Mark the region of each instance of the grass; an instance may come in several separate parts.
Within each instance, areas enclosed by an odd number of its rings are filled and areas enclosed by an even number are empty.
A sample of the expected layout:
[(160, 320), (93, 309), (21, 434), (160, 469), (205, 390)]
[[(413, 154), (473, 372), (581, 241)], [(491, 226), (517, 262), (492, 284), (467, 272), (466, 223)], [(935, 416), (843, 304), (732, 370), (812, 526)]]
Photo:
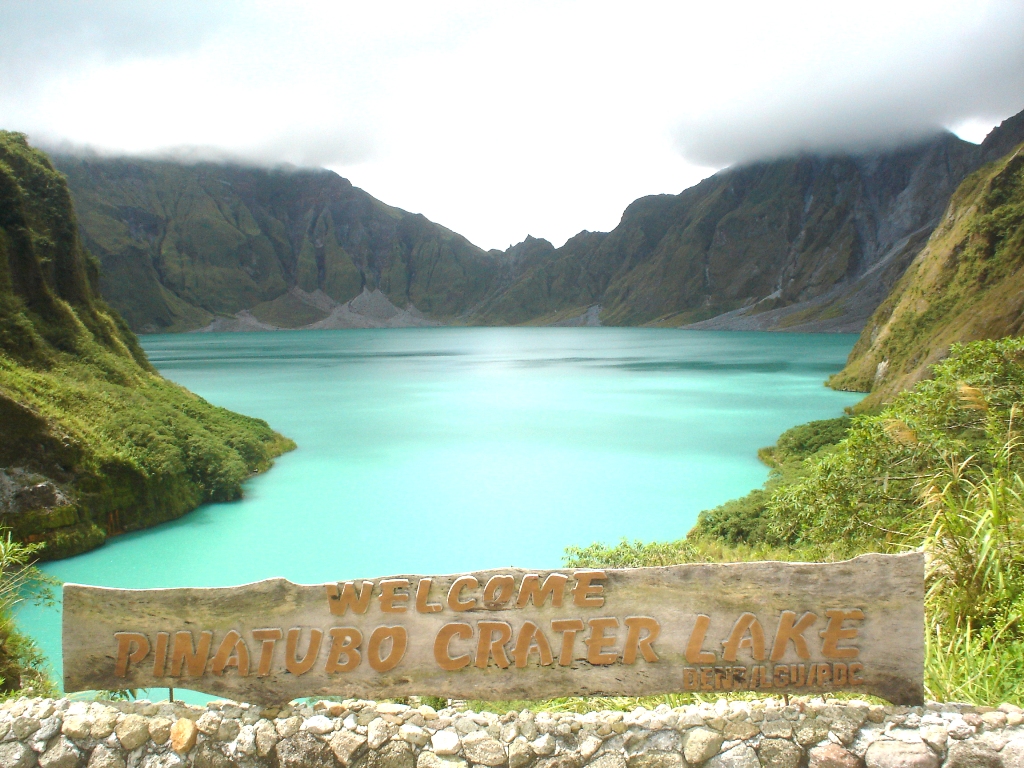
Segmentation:
[[(926, 555), (926, 693), (931, 699), (992, 705), (1008, 702), (1024, 706), (1024, 464), (1020, 429), (1024, 405), (1024, 339), (1011, 338), (953, 346), (949, 359), (934, 367), (934, 377), (903, 393), (878, 413), (803, 425), (783, 434), (775, 446), (759, 454), (774, 470), (765, 488), (704, 513), (686, 538), (671, 542), (625, 542), (569, 548), (563, 561), (570, 567), (634, 567), (681, 563), (774, 560), (832, 561), (871, 551), (896, 552), (921, 547)], [(599, 702), (598, 707), (656, 706), (658, 698)], [(538, 706), (587, 707), (586, 701), (559, 700)]]

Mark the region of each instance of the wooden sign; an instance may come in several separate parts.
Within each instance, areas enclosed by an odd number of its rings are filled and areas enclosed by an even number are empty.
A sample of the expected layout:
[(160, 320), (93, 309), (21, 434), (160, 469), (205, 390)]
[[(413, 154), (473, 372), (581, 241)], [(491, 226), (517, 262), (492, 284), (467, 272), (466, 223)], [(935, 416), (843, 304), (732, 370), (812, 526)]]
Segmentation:
[(450, 698), (533, 699), (570, 695), (648, 695), (671, 692), (761, 691), (767, 694), (807, 694), (844, 690), (876, 695), (898, 704), (923, 703), (923, 554), (900, 555), (871, 554), (832, 564), (784, 563), (696, 564), (634, 569), (530, 571), (506, 569), (447, 576), (402, 576), (305, 586), (277, 578), (239, 587), (126, 590), (67, 584), (64, 588), (63, 639), (64, 690), (182, 687), (250, 702), (278, 703), (300, 697), (335, 695), (372, 698), (430, 695)]

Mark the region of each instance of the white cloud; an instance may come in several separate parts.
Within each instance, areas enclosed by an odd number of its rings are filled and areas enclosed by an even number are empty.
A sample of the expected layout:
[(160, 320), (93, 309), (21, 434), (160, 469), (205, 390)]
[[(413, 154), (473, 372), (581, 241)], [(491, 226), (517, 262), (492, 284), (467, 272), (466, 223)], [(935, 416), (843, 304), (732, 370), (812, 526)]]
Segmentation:
[(803, 149), (865, 146), (973, 120), (993, 123), (1024, 107), (1024, 7), (1015, 2), (862, 2), (846, 5), (811, 3), (664, 3), (528, 2), (506, 5), (465, 2), (156, 3), (0, 1), (0, 125), (52, 142), (61, 140), (113, 152), (186, 154), (330, 166), (385, 202), (425, 214), (485, 247), (505, 247), (530, 233), (559, 243), (581, 229), (610, 229), (631, 200), (645, 194), (680, 191), (727, 162)]

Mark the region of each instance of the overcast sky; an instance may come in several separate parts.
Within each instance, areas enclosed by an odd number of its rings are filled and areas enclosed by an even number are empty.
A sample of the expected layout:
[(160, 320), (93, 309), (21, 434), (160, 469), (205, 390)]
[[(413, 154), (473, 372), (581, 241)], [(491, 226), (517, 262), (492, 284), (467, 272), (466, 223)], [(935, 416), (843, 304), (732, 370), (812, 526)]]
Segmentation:
[(443, 2), (173, 2), (0, 0), (0, 128), (24, 131), (39, 143), (65, 142), (113, 153), (168, 153), (330, 167), (387, 203), (424, 214), (486, 247), (503, 249), (530, 234), (560, 243), (582, 229), (609, 230), (627, 204), (640, 195), (680, 191), (726, 164), (806, 150), (862, 149), (907, 140), (947, 127), (976, 142), (996, 123), (1024, 108), (1024, 4), (1021, 0), (801, 2)]

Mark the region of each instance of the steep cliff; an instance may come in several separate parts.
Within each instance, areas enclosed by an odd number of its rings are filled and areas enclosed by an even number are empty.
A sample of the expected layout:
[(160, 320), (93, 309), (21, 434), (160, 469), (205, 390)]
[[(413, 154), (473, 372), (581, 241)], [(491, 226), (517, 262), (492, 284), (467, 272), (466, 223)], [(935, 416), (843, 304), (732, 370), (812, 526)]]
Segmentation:
[[(380, 290), (401, 310), (413, 307), (440, 318), (453, 318), (481, 299), (496, 273), (499, 260), (460, 236), (422, 217), (386, 205), (327, 170), (272, 170), (231, 165), (57, 156), (54, 163), (67, 177), (78, 208), (85, 245), (102, 261), (102, 293), (138, 332), (190, 330), (246, 310), (263, 323), (280, 327), (301, 327), (325, 320), (333, 309), (367, 292)], [(328, 303), (306, 300), (306, 295), (319, 293)]]
[(596, 315), (603, 324), (683, 326), (717, 329), (859, 331), (921, 249), (960, 182), (1006, 146), (1024, 139), (1024, 114), (1005, 122), (980, 148), (945, 132), (911, 146), (871, 154), (788, 157), (724, 170), (679, 194), (644, 197), (630, 204), (611, 233), (581, 232), (559, 248), (532, 237), (504, 252), (483, 252), (460, 236), (420, 216), (385, 205), (332, 172), (97, 158), (58, 157), (80, 210), (83, 238), (103, 263), (103, 293), (137, 331), (196, 329), (220, 318), (211, 328), (368, 327), (382, 323), (345, 307), (358, 296), (379, 291), (403, 324), (418, 324), (420, 311), (433, 321), (486, 325), (581, 322)]
[(263, 422), (217, 408), (158, 375), (149, 364), (133, 333), (99, 296), (99, 266), (82, 245), (68, 187), (44, 154), (29, 147), (23, 135), (0, 131), (0, 525), (10, 527), (19, 540), (45, 543), (43, 559), (69, 555), (98, 545), (109, 534), (141, 527), (176, 517), (205, 501), (239, 497), (243, 480), (291, 445)]
[(874, 313), (850, 355), (847, 367), (828, 382), (835, 388), (872, 392), (859, 407), (872, 408), (929, 375), (929, 366), (946, 356), (952, 343), (1024, 334), (1024, 144), (1020, 144), (1004, 157), (983, 167), (964, 181), (953, 196), (939, 226), (888, 297)]

